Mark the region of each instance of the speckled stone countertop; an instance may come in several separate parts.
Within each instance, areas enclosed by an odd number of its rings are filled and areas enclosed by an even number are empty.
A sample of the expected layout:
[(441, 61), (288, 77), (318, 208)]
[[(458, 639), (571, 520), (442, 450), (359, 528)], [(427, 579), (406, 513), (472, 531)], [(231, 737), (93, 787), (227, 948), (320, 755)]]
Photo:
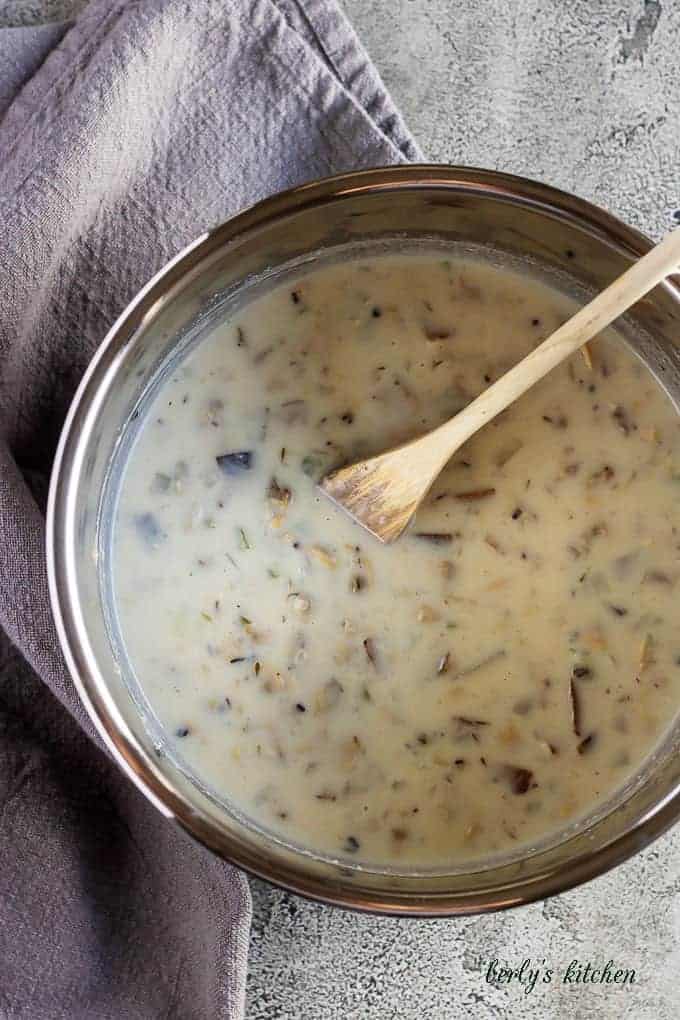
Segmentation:
[[(669, 227), (680, 204), (680, 6), (671, 0), (431, 0), (344, 0), (346, 9), (427, 156), (434, 161), (467, 163), (527, 175), (570, 190), (607, 208), (655, 237)], [(248, 986), (247, 1020), (457, 1020), (464, 1017), (527, 1020), (675, 1020), (680, 1011), (680, 828), (610, 874), (555, 899), (500, 915), (449, 921), (366, 918), (308, 903), (253, 880), (254, 913)], [(517, 967), (525, 959), (554, 970), (553, 980), (528, 993), (517, 981), (502, 985), (486, 982), (487, 967), (493, 958)], [(76, 4), (65, 0), (0, 0), (0, 25), (60, 17)], [(635, 969), (634, 985), (564, 983), (561, 977), (571, 961)]]

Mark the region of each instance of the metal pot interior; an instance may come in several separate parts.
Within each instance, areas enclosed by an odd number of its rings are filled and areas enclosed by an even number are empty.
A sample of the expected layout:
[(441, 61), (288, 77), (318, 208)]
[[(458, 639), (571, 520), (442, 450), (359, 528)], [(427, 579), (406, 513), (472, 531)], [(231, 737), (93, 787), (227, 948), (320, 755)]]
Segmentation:
[[(121, 466), (143, 416), (143, 408), (161, 375), (216, 320), (300, 266), (310, 270), (324, 261), (377, 251), (439, 245), (472, 248), (530, 264), (532, 270), (558, 278), (561, 286), (583, 295), (602, 289), (651, 243), (605, 213), (577, 199), (529, 181), (488, 172), (438, 167), (407, 167), (351, 174), (300, 188), (262, 203), (200, 239), (155, 279), (115, 324), (83, 380), (66, 424), (53, 477), (48, 526), (48, 555), (53, 606), (64, 650), (81, 697), (118, 762), (160, 810), (220, 854), (259, 875), (301, 893), (354, 908), (408, 914), (453, 914), (495, 909), (539, 898), (573, 885), (619, 862), (667, 828), (680, 812), (680, 762), (677, 726), (629, 784), (584, 822), (565, 831), (558, 840), (485, 864), (484, 869), (429, 872), (374, 870), (315, 856), (255, 826), (206, 787), (166, 750), (164, 736), (130, 671), (112, 607), (109, 550), (112, 514)], [(629, 343), (680, 406), (680, 291), (670, 282), (658, 287), (629, 314), (624, 331)]]

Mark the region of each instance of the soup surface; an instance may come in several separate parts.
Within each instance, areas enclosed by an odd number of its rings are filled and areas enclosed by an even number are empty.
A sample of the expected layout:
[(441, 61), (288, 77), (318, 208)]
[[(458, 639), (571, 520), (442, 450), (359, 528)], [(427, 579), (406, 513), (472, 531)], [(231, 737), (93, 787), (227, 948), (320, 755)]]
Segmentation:
[(328, 266), (273, 289), (207, 335), (160, 386), (126, 464), (114, 526), (114, 589), (121, 633), (137, 680), (179, 755), (204, 783), (259, 823), (316, 851), (379, 865), (438, 867), (515, 849), (556, 833), (625, 783), (675, 717), (680, 697), (680, 633), (678, 629), (680, 450), (679, 419), (668, 397), (613, 330), (567, 362), (463, 447), (443, 472), (408, 533), (385, 548), (321, 496), (314, 485), (328, 469), (403, 441), (446, 420), (526, 354), (574, 311), (574, 301), (524, 272), (440, 253), (378, 257)]

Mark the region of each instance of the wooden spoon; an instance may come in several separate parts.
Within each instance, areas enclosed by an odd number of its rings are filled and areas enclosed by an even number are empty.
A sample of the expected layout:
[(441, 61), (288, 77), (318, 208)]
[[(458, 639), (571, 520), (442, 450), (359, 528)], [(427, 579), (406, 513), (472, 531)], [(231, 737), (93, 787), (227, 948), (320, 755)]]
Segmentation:
[(321, 490), (375, 536), (385, 543), (392, 542), (402, 534), (443, 467), (464, 442), (517, 399), (555, 367), (575, 352), (680, 266), (680, 229), (666, 237), (528, 355), (454, 417), (426, 435), (364, 461), (330, 472), (320, 483)]

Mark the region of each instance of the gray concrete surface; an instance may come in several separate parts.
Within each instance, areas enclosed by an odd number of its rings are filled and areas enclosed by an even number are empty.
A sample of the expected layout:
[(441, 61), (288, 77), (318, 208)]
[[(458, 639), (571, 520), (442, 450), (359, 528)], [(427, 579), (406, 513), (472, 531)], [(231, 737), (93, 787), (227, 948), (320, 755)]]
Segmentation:
[[(345, 0), (345, 6), (427, 155), (431, 160), (461, 162), (530, 175), (573, 191), (608, 208), (655, 236), (667, 228), (680, 204), (680, 5), (672, 0), (404, 0)], [(674, 1020), (680, 1013), (680, 829), (610, 874), (561, 897), (506, 914), (446, 922), (378, 919), (341, 913), (282, 894), (260, 882), (252, 882), (255, 908), (248, 989), (248, 1020), (458, 1020), (465, 1017), (528, 1020)], [(493, 957), (517, 966), (526, 958), (555, 970), (554, 980), (527, 993), (516, 983), (501, 988), (485, 981), (486, 968)], [(559, 974), (574, 959), (599, 965), (611, 959), (619, 966), (636, 970), (633, 986), (563, 984)], [(67, 0), (0, 0), (0, 23), (27, 23), (39, 17), (57, 18), (74, 5)]]

